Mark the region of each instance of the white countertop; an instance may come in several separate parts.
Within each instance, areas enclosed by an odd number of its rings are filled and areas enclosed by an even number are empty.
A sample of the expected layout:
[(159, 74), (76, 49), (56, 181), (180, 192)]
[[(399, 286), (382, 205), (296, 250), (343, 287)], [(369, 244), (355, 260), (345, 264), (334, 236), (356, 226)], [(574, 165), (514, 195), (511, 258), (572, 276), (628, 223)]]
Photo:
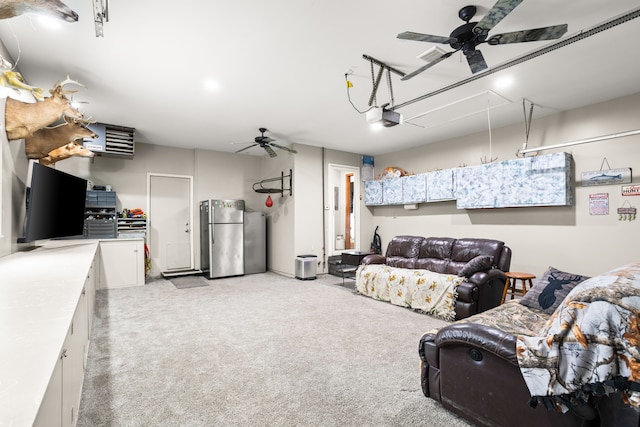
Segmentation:
[(79, 241), (66, 240), (46, 242), (35, 250), (16, 253), (0, 258), (0, 426), (32, 426), (58, 359), (99, 243), (97, 240)]

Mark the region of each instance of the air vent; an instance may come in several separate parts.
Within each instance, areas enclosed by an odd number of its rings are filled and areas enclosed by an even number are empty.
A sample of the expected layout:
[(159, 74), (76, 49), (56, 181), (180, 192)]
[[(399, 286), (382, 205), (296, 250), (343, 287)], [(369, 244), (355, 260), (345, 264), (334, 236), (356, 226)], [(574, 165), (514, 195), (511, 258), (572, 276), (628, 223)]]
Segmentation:
[(444, 50), (437, 46), (435, 46), (430, 49), (424, 52), (416, 57), (417, 59), (421, 59), (428, 63), (430, 63), (439, 58), (446, 53)]
[(101, 123), (97, 123), (87, 126), (99, 136), (94, 139), (85, 139), (83, 144), (86, 148), (99, 154), (118, 157), (133, 157), (135, 153), (135, 144), (134, 139), (135, 129), (127, 127)]

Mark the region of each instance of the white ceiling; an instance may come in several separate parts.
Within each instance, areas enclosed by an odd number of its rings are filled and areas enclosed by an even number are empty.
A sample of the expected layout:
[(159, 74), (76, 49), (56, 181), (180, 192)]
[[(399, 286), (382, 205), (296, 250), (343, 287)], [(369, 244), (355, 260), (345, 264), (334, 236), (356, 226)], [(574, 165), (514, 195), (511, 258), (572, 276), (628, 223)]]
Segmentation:
[[(136, 141), (176, 147), (236, 151), (259, 135), (258, 127), (267, 127), (280, 145), (295, 143), (373, 155), (377, 155), (486, 130), (524, 121), (523, 98), (535, 103), (534, 118), (553, 113), (640, 92), (640, 58), (634, 45), (640, 30), (639, 18), (534, 59), (396, 110), (406, 119), (431, 111), (414, 123), (374, 131), (348, 101), (344, 74), (350, 72), (351, 99), (359, 110), (366, 110), (372, 87), (370, 64), (361, 57), (365, 53), (407, 73), (425, 64), (415, 57), (435, 45), (431, 43), (398, 40), (397, 33), (411, 31), (447, 36), (459, 24), (458, 11), (468, 0), (393, 1), (365, 0), (292, 1), (288, 0), (249, 0), (221, 2), (194, 0), (175, 2), (111, 0), (103, 39), (95, 36), (92, 0), (65, 0), (66, 4), (81, 16), (77, 23), (60, 22), (60, 29), (49, 29), (33, 13), (0, 21), (0, 36), (29, 84), (49, 88), (68, 74), (85, 85), (73, 99), (88, 102), (80, 108), (95, 121), (136, 128)], [(525, 0), (489, 33), (493, 34), (567, 23), (565, 38), (639, 7), (637, 0)], [(473, 76), (463, 56), (459, 52), (407, 82), (393, 75), (392, 82), (395, 106)], [(554, 42), (533, 42), (498, 46), (479, 45), (490, 68)], [(496, 1), (477, 0), (477, 22)], [(385, 78), (378, 92), (378, 106), (390, 101)], [(495, 85), (503, 76), (512, 78), (511, 86), (502, 88)], [(243, 153), (265, 155), (257, 146)], [(205, 87), (208, 80), (217, 82), (216, 90)], [(486, 105), (493, 106), (488, 117)]]

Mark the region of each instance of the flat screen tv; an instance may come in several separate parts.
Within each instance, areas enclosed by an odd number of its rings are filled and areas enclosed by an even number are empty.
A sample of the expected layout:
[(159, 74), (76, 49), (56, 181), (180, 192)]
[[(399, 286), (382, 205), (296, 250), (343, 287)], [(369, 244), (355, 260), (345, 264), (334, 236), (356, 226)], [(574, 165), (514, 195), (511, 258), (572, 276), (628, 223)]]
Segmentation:
[(87, 184), (86, 180), (37, 163), (33, 163), (30, 188), (27, 189), (27, 204), (25, 224), (25, 233), (23, 242), (30, 242), (39, 240), (76, 236), (81, 237), (83, 233), (84, 221), (84, 213)]

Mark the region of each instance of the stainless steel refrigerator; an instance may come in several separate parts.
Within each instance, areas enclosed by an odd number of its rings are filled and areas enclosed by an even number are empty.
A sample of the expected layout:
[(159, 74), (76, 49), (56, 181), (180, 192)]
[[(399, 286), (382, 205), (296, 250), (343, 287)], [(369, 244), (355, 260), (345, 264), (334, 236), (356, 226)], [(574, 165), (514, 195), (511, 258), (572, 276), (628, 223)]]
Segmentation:
[(243, 200), (205, 200), (200, 203), (200, 225), (201, 243), (200, 247), (201, 261), (201, 269), (208, 279), (223, 277), (235, 276), (244, 274), (244, 211), (245, 205)]
[(266, 236), (266, 215), (261, 212), (245, 212), (244, 218), (245, 274), (253, 274), (266, 272), (267, 251)]

